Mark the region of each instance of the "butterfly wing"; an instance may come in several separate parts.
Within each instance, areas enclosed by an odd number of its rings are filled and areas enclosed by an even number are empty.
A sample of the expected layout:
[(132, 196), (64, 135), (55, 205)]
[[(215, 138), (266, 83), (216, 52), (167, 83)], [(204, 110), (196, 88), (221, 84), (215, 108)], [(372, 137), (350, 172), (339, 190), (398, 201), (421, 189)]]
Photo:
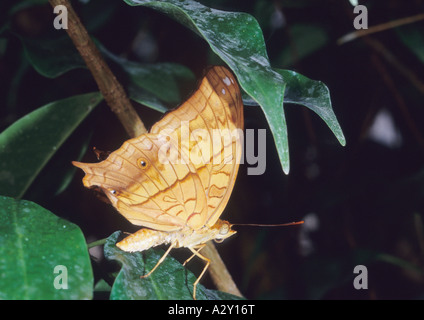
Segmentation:
[(187, 222), (187, 212), (193, 212), (201, 209), (195, 200), (195, 196), (188, 196), (201, 187), (197, 175), (190, 171), (188, 166), (175, 164), (163, 165), (157, 159), (160, 142), (155, 135), (145, 134), (139, 137), (126, 141), (119, 149), (110, 154), (106, 160), (98, 163), (87, 163), (73, 162), (74, 165), (84, 170), (86, 174), (82, 183), (87, 187), (100, 187), (119, 212), (133, 224), (164, 231), (180, 230)]
[(207, 202), (207, 211), (187, 222), (193, 229), (197, 229), (205, 225), (209, 227), (213, 226), (222, 213), (230, 197), (237, 175), (242, 152), (243, 134), (243, 105), (240, 90), (234, 77), (230, 71), (224, 67), (217, 66), (209, 69), (202, 81), (198, 90), (180, 107), (166, 116), (152, 127), (151, 132), (159, 134), (165, 128), (172, 132), (171, 141), (180, 141), (179, 149), (183, 155), (183, 159), (189, 159), (201, 181)]
[[(167, 114), (151, 128), (150, 133), (128, 140), (105, 160), (98, 163), (90, 163), (72, 162), (86, 173), (83, 182), (86, 187), (100, 187), (119, 212), (134, 224), (162, 231), (178, 230), (186, 226), (196, 230), (206, 225), (211, 227), (220, 216), (230, 196), (238, 169), (238, 161), (241, 155), (240, 142), (237, 147), (235, 142), (220, 136), (216, 139), (223, 143), (217, 148), (213, 148), (212, 144), (207, 145), (207, 141), (213, 138), (213, 129), (226, 129), (229, 133), (235, 128), (243, 129), (243, 109), (239, 88), (231, 73), (223, 67), (214, 67), (208, 71), (199, 88), (188, 100), (177, 109)], [(228, 163), (216, 160), (225, 156)]]

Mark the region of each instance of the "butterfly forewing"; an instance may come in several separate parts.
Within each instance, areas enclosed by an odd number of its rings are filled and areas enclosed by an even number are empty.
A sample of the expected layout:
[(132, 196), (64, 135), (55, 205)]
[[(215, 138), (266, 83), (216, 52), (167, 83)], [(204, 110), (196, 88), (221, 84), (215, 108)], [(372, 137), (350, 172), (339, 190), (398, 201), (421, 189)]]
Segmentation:
[(195, 167), (196, 174), (200, 178), (206, 197), (206, 203), (207, 211), (200, 216), (187, 222), (194, 230), (205, 225), (212, 227), (224, 210), (232, 191), (238, 170), (241, 154), (243, 127), (243, 106), (239, 88), (232, 74), (224, 67), (215, 67), (210, 69), (203, 79), (199, 88), (182, 106), (167, 115), (152, 127), (151, 133), (160, 133), (163, 129), (172, 130), (171, 136), (173, 141), (179, 144), (179, 148), (183, 160), (189, 158), (189, 163)]
[(232, 74), (226, 68), (215, 68), (205, 76), (210, 85), (209, 87), (214, 88), (211, 98), (212, 110), (220, 110), (220, 112), (215, 112), (219, 131), (213, 131), (220, 142), (220, 148), (214, 148), (213, 165), (210, 174), (207, 193), (208, 195), (208, 219), (206, 224), (210, 227), (214, 225), (222, 213), (230, 197), (237, 175), (242, 152), (243, 134), (243, 107), (240, 90)]

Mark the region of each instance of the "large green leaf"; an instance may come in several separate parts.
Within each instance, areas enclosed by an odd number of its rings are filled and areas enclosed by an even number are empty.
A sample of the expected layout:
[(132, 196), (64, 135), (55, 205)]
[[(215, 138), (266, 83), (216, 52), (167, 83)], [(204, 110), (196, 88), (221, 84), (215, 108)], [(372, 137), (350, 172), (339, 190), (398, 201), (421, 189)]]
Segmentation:
[(276, 69), (277, 72), (281, 74), (288, 83), (285, 94), (285, 103), (290, 103), (302, 105), (307, 107), (321, 117), (337, 138), (341, 145), (345, 146), (346, 142), (344, 135), (333, 110), (329, 91), (327, 87), (323, 82), (310, 79), (296, 72), (288, 70)]
[[(328, 34), (324, 28), (317, 24), (295, 24), (290, 26), (290, 38), (292, 39), (292, 43), (284, 48), (278, 56), (273, 62), (277, 65), (290, 66), (320, 49), (329, 42)], [(294, 50), (297, 54), (293, 55)]]
[(64, 37), (49, 39), (35, 39), (18, 36), (20, 38), (23, 45), (25, 54), (28, 60), (37, 72), (46, 77), (51, 78), (55, 78), (71, 70), (78, 68), (86, 68), (86, 64), (80, 55), (69, 37), (66, 34)]
[(195, 81), (194, 74), (185, 66), (173, 63), (166, 63), (144, 64), (131, 61), (115, 55), (110, 52), (97, 41), (97, 44), (101, 51), (107, 58), (120, 66), (129, 77), (129, 82), (128, 89), (130, 98), (135, 101), (163, 113), (169, 110), (165, 105), (174, 106), (182, 102), (181, 92), (185, 90), (181, 87), (185, 84), (194, 85)]
[(213, 50), (235, 73), (242, 88), (262, 107), (274, 137), (277, 149), (285, 172), (289, 172), (289, 163), (287, 130), (283, 106), (285, 83), (283, 77), (272, 69), (269, 62), (261, 29), (256, 21), (251, 15), (244, 13), (228, 12), (212, 9), (194, 1), (186, 0), (151, 1), (135, 0), (124, 0), (131, 5), (141, 5), (152, 8), (165, 13), (191, 29), (205, 39)]
[[(145, 252), (139, 252), (131, 253), (123, 251), (116, 247), (115, 243), (120, 235), (120, 232), (115, 232), (107, 239), (104, 250), (105, 256), (109, 259), (118, 261), (123, 265), (114, 282), (110, 296), (110, 299), (117, 300), (127, 299), (136, 300), (169, 299), (184, 300), (189, 300), (193, 299), (192, 294), (193, 284), (196, 280), (196, 276), (192, 274), (189, 270), (185, 268), (176, 260), (169, 255), (165, 260), (149, 277), (143, 279), (139, 277), (152, 269), (164, 253), (163, 250), (155, 250), (151, 249)], [(196, 293), (196, 299), (239, 299), (241, 298), (220, 291), (210, 290), (199, 284)]]
[(75, 96), (50, 103), (34, 111), (15, 122), (0, 134), (0, 194), (21, 198), (25, 192), (52, 156), (81, 122), (102, 99), (102, 95), (97, 92)]
[(159, 108), (151, 102), (154, 99), (141, 99), (140, 94), (147, 95), (153, 97), (158, 98), (166, 104), (174, 107), (182, 102), (181, 89), (178, 84), (185, 83), (190, 83), (194, 86), (195, 80), (194, 75), (191, 70), (181, 65), (170, 63), (166, 63), (142, 65), (142, 64), (130, 62), (120, 63), (124, 70), (130, 75), (131, 85), (129, 89), (130, 97), (134, 100), (148, 106), (153, 109), (163, 112), (169, 111), (167, 109)]
[[(284, 100), (286, 103), (302, 105), (307, 107), (321, 117), (332, 131), (343, 146), (346, 144), (345, 138), (336, 116), (333, 110), (329, 90), (323, 82), (310, 79), (294, 71), (279, 69), (274, 69), (284, 77), (288, 84), (286, 88)], [(243, 94), (243, 103), (246, 105), (255, 106), (259, 105), (251, 97), (244, 93)]]
[(140, 5), (153, 8), (166, 14), (188, 27), (206, 40), (211, 48), (235, 73), (241, 86), (247, 94), (260, 105), (266, 117), (274, 137), (276, 146), (284, 172), (289, 173), (289, 158), (287, 128), (283, 106), (285, 89), (288, 84), (284, 76), (270, 65), (262, 32), (256, 20), (250, 15), (245, 13), (227, 12), (210, 8), (191, 0), (172, 0), (160, 1), (138, 0), (123, 0), (130, 5)]
[[(184, 92), (183, 87), (194, 84), (194, 74), (186, 67), (178, 64), (172, 63), (143, 64), (125, 59), (114, 54), (108, 50), (96, 39), (95, 42), (100, 51), (110, 64), (118, 65), (125, 73), (128, 77), (128, 84), (124, 82), (127, 86), (127, 90), (131, 99), (150, 108), (161, 112), (165, 112), (169, 109), (168, 106), (175, 106), (182, 101), (181, 93)], [(27, 38), (17, 35), (23, 44), (26, 57), (35, 70), (42, 75), (49, 78), (55, 78), (71, 70), (79, 68), (86, 68), (86, 65), (68, 36), (51, 39), (33, 39)]]
[[(214, 52), (231, 67), (237, 76), (241, 86), (248, 95), (261, 106), (271, 129), (284, 171), (289, 173), (288, 134), (283, 106), (285, 91), (291, 88), (290, 77), (284, 77), (280, 71), (271, 67), (268, 58), (262, 32), (255, 18), (246, 13), (228, 12), (212, 9), (192, 0), (173, 0), (159, 1), (137, 0), (124, 0), (131, 5), (141, 5), (153, 8), (165, 13), (191, 29), (206, 40)], [(122, 59), (102, 50), (103, 54), (120, 65), (129, 76), (130, 82), (128, 89), (132, 99), (162, 112), (167, 111), (167, 105), (175, 105), (179, 97), (177, 87), (180, 78), (191, 80), (191, 76), (185, 70), (181, 70), (173, 65), (154, 65), (150, 66), (139, 64)], [(74, 67), (79, 67), (80, 60), (77, 56), (75, 65), (73, 58), (76, 51), (72, 48), (66, 49), (72, 54), (54, 54), (46, 66), (43, 59), (56, 45), (36, 47), (26, 44), (27, 54), (34, 66), (40, 72), (47, 75), (53, 71), (58, 74)], [(342, 132), (334, 115), (330, 120), (334, 127), (330, 127), (342, 144), (344, 140)], [(328, 109), (326, 105), (322, 106), (318, 104), (314, 111)], [(67, 61), (57, 57), (72, 57)], [(59, 46), (57, 50), (61, 50), (67, 46)]]
[(49, 211), (32, 202), (0, 196), (0, 299), (91, 299), (93, 290), (93, 278), (90, 260), (85, 240), (81, 230), (75, 225), (54, 215)]

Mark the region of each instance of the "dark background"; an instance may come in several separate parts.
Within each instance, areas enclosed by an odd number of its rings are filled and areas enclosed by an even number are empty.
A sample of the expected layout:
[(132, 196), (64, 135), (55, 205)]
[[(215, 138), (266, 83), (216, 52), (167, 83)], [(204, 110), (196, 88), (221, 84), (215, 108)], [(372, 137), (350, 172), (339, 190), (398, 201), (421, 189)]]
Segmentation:
[[(229, 204), (222, 217), (234, 223), (281, 223), (305, 219), (303, 226), (267, 228), (263, 227), (237, 227), (238, 234), (217, 247), (240, 289), (247, 298), (270, 299), (415, 299), (424, 297), (423, 259), (424, 247), (423, 217), (424, 167), (424, 144), (423, 61), (416, 52), (424, 48), (424, 22), (418, 22), (399, 28), (394, 28), (338, 46), (337, 39), (353, 30), (353, 7), (346, 1), (333, 0), (295, 1), (234, 1), (200, 1), (217, 9), (247, 12), (253, 15), (261, 25), (272, 66), (296, 71), (310, 78), (324, 82), (330, 90), (334, 110), (347, 140), (347, 147), (342, 147), (322, 120), (307, 108), (294, 105), (285, 105), (290, 147), (290, 173), (287, 177), (281, 169), (271, 132), (259, 107), (245, 107), (246, 128), (267, 128), (267, 165), (265, 175), (248, 177), (246, 165), (242, 166)], [(97, 1), (85, 3), (73, 1), (73, 5), (91, 34), (113, 53), (137, 62), (175, 62), (189, 67), (199, 79), (205, 67), (216, 61), (205, 42), (188, 29), (162, 14), (143, 7), (130, 7), (122, 1)], [(24, 115), (49, 102), (76, 94), (98, 90), (89, 72), (83, 69), (72, 70), (55, 79), (48, 79), (37, 73), (26, 60), (19, 38), (10, 36), (7, 48), (2, 48), (0, 58), (0, 131)], [(133, 231), (137, 229), (81, 185), (82, 172), (75, 171), (74, 179), (65, 191), (54, 197), (45, 179), (39, 177), (24, 197), (79, 225), (89, 241), (106, 237), (116, 230)], [(94, 146), (102, 150), (115, 150), (127, 137), (119, 122), (103, 102), (77, 130), (51, 162), (70, 153), (69, 162), (74, 159), (83, 136), (90, 148)], [(24, 6), (12, 14), (7, 11), (14, 5), (2, 2), (1, 19), (10, 19), (14, 33), (36, 40), (50, 36), (53, 14), (49, 4)], [(424, 1), (371, 0), (361, 3), (368, 7), (369, 27), (424, 12)], [(368, 290), (357, 290), (353, 288), (354, 268), (359, 263), (368, 268)], [(396, 136), (387, 144), (378, 141), (370, 133), (384, 114), (390, 121), (382, 126), (386, 135)], [(136, 106), (139, 113), (148, 128), (162, 115), (143, 106)], [(96, 158), (89, 150), (82, 160), (92, 162)], [(191, 83), (184, 90), (185, 98), (196, 86)], [(180, 249), (175, 254), (184, 258), (187, 253)], [(200, 263), (192, 265), (193, 270), (202, 268)], [(50, 162), (43, 172), (49, 172)], [(212, 287), (207, 278), (204, 283)]]

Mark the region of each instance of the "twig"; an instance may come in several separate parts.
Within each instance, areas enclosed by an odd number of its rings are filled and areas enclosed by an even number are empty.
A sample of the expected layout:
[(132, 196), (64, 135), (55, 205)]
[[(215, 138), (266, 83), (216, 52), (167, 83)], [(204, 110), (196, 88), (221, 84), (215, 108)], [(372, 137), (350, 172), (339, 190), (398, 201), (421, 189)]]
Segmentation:
[[(135, 137), (147, 132), (146, 128), (131, 104), (131, 103), (124, 90), (103, 59), (100, 53), (75, 12), (71, 6), (68, 0), (49, 0), (50, 4), (54, 7), (58, 5), (64, 5), (68, 10), (68, 29), (66, 30), (88, 67), (94, 78), (99, 88), (111, 110), (115, 113), (126, 130), (130, 137)], [(201, 253), (211, 260), (209, 271), (214, 282), (219, 290), (240, 296), (241, 295), (216, 249), (212, 243), (208, 243)]]
[(203, 249), (201, 254), (211, 260), (211, 263), (208, 270), (218, 290), (233, 294), (241, 297), (242, 295), (236, 285), (219, 254), (217, 250), (212, 242), (208, 242), (206, 246)]
[(356, 39), (363, 36), (397, 27), (407, 24), (413, 23), (424, 19), (424, 13), (416, 15), (391, 21), (374, 26), (367, 29), (363, 29), (352, 32), (347, 34), (343, 36), (337, 40), (337, 44), (340, 45), (344, 44), (348, 42)]
[(97, 246), (103, 245), (105, 244), (107, 239), (105, 238), (98, 240), (88, 243), (87, 244), (88, 249), (90, 249)]
[(68, 12), (68, 27), (67, 32), (86, 64), (93, 76), (106, 102), (119, 119), (130, 137), (136, 137), (143, 133), (147, 132), (146, 128), (133, 107), (123, 88), (118, 81), (102, 57), (99, 51), (90, 37), (68, 0), (49, 0), (50, 4), (54, 7), (58, 5), (62, 5), (66, 7)]
[[(418, 21), (424, 19), (424, 13), (395, 20), (372, 27), (368, 29), (356, 31), (348, 34), (340, 38), (337, 42), (340, 45), (363, 36), (364, 43), (366, 44), (379, 54), (413, 85), (422, 93), (424, 93), (424, 83), (417, 77), (415, 73), (392, 54), (389, 49), (384, 46), (381, 42), (369, 35), (373, 33), (382, 31)], [(352, 19), (353, 15), (351, 10), (347, 11), (350, 19)]]

